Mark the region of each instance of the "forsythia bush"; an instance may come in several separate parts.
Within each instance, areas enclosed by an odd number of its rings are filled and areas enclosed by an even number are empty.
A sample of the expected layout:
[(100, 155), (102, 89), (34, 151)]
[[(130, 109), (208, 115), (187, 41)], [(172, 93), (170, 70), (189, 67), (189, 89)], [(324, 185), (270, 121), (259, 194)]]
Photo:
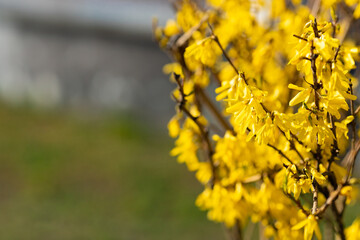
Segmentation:
[[(359, 109), (356, 105), (356, 62), (359, 58), (359, 48), (346, 35), (360, 30), (353, 27), (360, 15), (360, 0), (314, 0), (309, 2), (296, 0), (210, 0), (206, 2), (183, 0), (173, 4), (177, 11), (176, 20), (169, 20), (164, 28), (154, 26), (154, 34), (161, 47), (171, 54), (174, 62), (164, 66), (164, 72), (171, 74), (169, 79), (177, 85), (171, 96), (177, 103), (176, 115), (170, 120), (168, 126), (171, 137), (178, 138), (170, 155), (177, 156), (179, 163), (185, 163), (190, 171), (194, 171), (198, 180), (204, 185), (204, 189), (195, 202), (198, 207), (208, 211), (208, 219), (222, 223), (237, 230), (236, 239), (242, 239), (241, 231), (250, 221), (262, 223), (264, 235), (276, 239), (334, 239), (323, 232), (334, 232), (338, 239), (360, 239), (360, 217), (349, 226), (345, 226), (343, 217), (346, 206), (356, 200), (357, 185), (360, 181), (352, 176), (356, 157), (360, 149), (360, 141), (356, 125)], [(211, 89), (216, 85), (215, 94)], [(211, 97), (216, 94), (216, 100)]]

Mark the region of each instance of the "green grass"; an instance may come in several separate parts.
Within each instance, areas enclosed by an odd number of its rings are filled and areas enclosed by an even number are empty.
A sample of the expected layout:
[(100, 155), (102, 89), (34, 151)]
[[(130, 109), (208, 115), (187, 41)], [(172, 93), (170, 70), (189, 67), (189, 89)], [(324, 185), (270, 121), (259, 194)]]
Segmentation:
[(23, 108), (7, 108), (1, 105), (0, 113), (0, 239), (32, 239), (36, 240), (69, 239), (122, 239), (126, 240), (139, 239), (225, 239), (220, 225), (207, 221), (205, 213), (198, 210), (194, 204), (197, 194), (201, 191), (201, 187), (183, 165), (179, 165), (168, 154), (173, 142), (166, 136), (145, 125), (138, 120), (127, 115), (99, 116), (84, 116), (80, 118), (78, 114), (51, 111), (45, 112)]
[[(226, 239), (221, 225), (210, 222), (206, 219), (206, 214), (195, 207), (194, 202), (202, 188), (184, 165), (179, 165), (168, 153), (173, 143), (164, 133), (164, 129), (159, 131), (129, 114), (122, 114), (103, 116), (57, 111), (42, 111), (26, 108), (7, 108), (0, 104), (0, 239), (23, 240), (73, 240), (111, 240), (165, 240)], [(355, 204), (346, 209), (345, 222), (348, 226), (360, 213), (360, 204)]]

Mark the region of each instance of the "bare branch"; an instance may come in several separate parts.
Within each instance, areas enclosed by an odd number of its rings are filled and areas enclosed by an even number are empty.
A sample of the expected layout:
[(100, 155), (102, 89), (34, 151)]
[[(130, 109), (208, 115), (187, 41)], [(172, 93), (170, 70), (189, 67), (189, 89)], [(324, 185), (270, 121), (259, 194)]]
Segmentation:
[(312, 185), (314, 189), (313, 194), (313, 199), (312, 214), (316, 214), (316, 213), (318, 210), (318, 185), (316, 181), (314, 180), (313, 179), (313, 183)]
[(294, 163), (279, 149), (271, 144), (267, 143), (269, 144), (266, 145), (274, 149), (275, 150), (288, 161), (292, 164)]
[(186, 101), (186, 96), (188, 96), (184, 93), (183, 84), (181, 80), (179, 75), (175, 74), (174, 73), (174, 77), (178, 85), (178, 88), (180, 92), (181, 98), (180, 100), (176, 98), (173, 96), (176, 101), (178, 102), (178, 106), (180, 110), (184, 112), (198, 127), (201, 134), (201, 136), (207, 147), (208, 159), (211, 166), (212, 172), (212, 177), (213, 177), (211, 186), (212, 184), (212, 187), (217, 178), (216, 173), (216, 168), (214, 164), (213, 157), (214, 150), (213, 149), (211, 142), (210, 143), (209, 133), (206, 127), (199, 121), (199, 117), (197, 116), (192, 115), (185, 105)]
[(293, 34), (293, 36), (299, 39), (305, 41), (309, 41), (307, 39), (302, 37), (295, 34)]
[(284, 190), (284, 194), (297, 205), (302, 212), (307, 216), (311, 215), (310, 214), (310, 212), (306, 210), (305, 210), (300, 201), (294, 198), (291, 194), (287, 193)]
[(343, 186), (344, 185), (338, 185), (337, 189), (331, 192), (330, 195), (325, 202), (315, 213), (315, 215), (320, 216), (324, 213), (327, 208), (337, 199), (340, 193)]
[[(208, 23), (209, 29), (210, 27), (211, 35), (212, 39), (215, 41), (221, 50), (224, 56), (230, 64), (234, 70), (237, 75), (239, 75), (240, 74), (238, 70), (235, 66), (231, 59), (230, 58), (221, 44), (217, 36), (214, 34), (212, 26)], [(245, 78), (244, 79), (246, 82)]]
[[(318, 55), (314, 53), (315, 48), (314, 43), (315, 42), (311, 41), (310, 54), (312, 75), (313, 77), (313, 85), (312, 85), (314, 92), (314, 100), (317, 112), (318, 111), (320, 110), (320, 100), (318, 92), (317, 92), (320, 88), (320, 87), (317, 76), (316, 64), (316, 60), (318, 56)], [(318, 209), (318, 185), (317, 183), (314, 179), (312, 184), (313, 188), (313, 199), (312, 214), (316, 213)], [(319, 137), (317, 133), (316, 137), (317, 147), (316, 154), (315, 156), (317, 161), (316, 163), (317, 167), (316, 167), (319, 172), (319, 166), (321, 159), (321, 148), (319, 142)], [(312, 27), (316, 38), (320, 38), (319, 32), (317, 26), (317, 22), (316, 17), (313, 23), (312, 22)], [(317, 120), (318, 119), (318, 115), (316, 115)]]
[(358, 114), (360, 110), (360, 106), (358, 106), (354, 113), (354, 115), (357, 115)]
[(202, 24), (208, 20), (209, 16), (208, 14), (205, 14), (202, 18), (199, 23), (191, 28), (186, 32), (179, 38), (178, 39), (175, 44), (177, 46), (175, 47), (180, 47), (184, 45), (191, 37), (195, 31), (196, 31), (200, 28)]
[(237, 135), (236, 134), (234, 130), (223, 116), (216, 107), (211, 101), (210, 99), (201, 87), (197, 86), (195, 86), (195, 90), (200, 96), (205, 103), (209, 108), (212, 113), (223, 127), (224, 129), (229, 131), (232, 132), (233, 135)]

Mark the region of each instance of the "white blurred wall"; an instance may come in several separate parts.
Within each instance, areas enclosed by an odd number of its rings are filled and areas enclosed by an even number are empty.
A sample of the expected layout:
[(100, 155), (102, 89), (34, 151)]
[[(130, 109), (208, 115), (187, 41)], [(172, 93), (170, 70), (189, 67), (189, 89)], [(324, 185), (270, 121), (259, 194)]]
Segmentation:
[(159, 116), (164, 119), (168, 117), (173, 105), (169, 99), (169, 92), (172, 87), (160, 70), (164, 64), (169, 61), (165, 54), (161, 52), (151, 37), (151, 23), (154, 16), (159, 18), (160, 24), (164, 24), (168, 18), (173, 16), (170, 3), (165, 0), (122, 1), (106, 0), (79, 0), (75, 1), (39, 0), (0, 0), (0, 98), (11, 103), (20, 103), (27, 102), (43, 107), (51, 107), (60, 106), (127, 110), (131, 109), (152, 117)]

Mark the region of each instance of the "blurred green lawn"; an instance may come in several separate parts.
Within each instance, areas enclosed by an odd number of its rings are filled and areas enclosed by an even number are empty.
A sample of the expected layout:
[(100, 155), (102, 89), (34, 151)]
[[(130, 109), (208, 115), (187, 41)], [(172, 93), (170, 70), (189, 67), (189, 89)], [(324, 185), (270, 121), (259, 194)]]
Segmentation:
[(0, 106), (0, 239), (38, 240), (67, 239), (122, 239), (127, 240), (158, 239), (225, 239), (221, 225), (207, 221), (205, 213), (198, 210), (194, 204), (197, 194), (201, 191), (201, 187), (183, 165), (179, 165), (168, 153), (172, 145), (172, 140), (155, 130), (150, 130), (152, 126), (146, 126), (136, 119), (123, 115), (78, 117), (82, 115), (66, 112), (44, 111), (32, 110), (28, 108), (12, 108)]
[[(88, 239), (105, 240), (109, 239), (132, 240), (160, 240), (225, 239), (222, 226), (208, 221), (205, 213), (196, 208), (194, 202), (202, 188), (184, 165), (179, 165), (168, 153), (173, 143), (163, 131), (159, 131), (128, 114), (97, 116), (93, 114), (76, 114), (66, 111), (41, 111), (28, 108), (11, 108), (0, 105), (0, 239), (23, 240), (47, 240)], [(348, 226), (360, 213), (360, 205), (356, 204), (347, 209), (345, 222)]]

